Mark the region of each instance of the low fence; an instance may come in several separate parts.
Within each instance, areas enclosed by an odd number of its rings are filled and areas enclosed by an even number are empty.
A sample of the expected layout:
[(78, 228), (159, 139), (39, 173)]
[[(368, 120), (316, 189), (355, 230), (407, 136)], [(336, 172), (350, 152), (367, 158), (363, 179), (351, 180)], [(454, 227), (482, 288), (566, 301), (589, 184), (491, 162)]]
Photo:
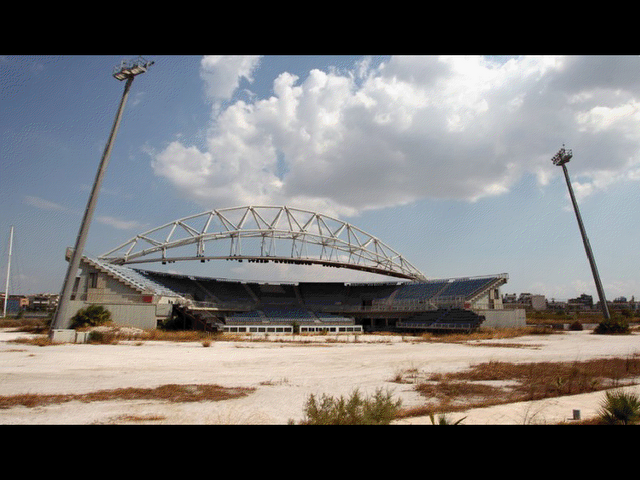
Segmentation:
[[(293, 334), (295, 330), (293, 325), (226, 325), (222, 328), (224, 333), (256, 333)], [(315, 325), (302, 325), (298, 327), (299, 333), (363, 333), (362, 325), (325, 325), (321, 326)]]

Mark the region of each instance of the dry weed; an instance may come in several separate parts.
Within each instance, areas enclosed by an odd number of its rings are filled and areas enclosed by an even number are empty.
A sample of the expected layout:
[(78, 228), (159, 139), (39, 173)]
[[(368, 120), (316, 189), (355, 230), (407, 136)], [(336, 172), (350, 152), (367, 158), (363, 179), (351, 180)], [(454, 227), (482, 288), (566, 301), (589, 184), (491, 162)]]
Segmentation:
[(48, 335), (34, 335), (36, 336), (22, 337), (18, 338), (7, 341), (11, 343), (25, 344), (37, 346), (46, 346), (55, 345), (55, 343), (50, 339)]
[(476, 365), (464, 371), (448, 373), (439, 373), (426, 376), (424, 381), (419, 382), (415, 388), (427, 401), (427, 405), (403, 411), (400, 416), (404, 417), (434, 414), (438, 412), (451, 412), (494, 405), (524, 401), (530, 401), (576, 394), (594, 392), (618, 386), (632, 384), (640, 380), (640, 356), (635, 355), (625, 358), (615, 358), (570, 362), (510, 363), (493, 361)]
[(144, 422), (148, 422), (161, 421), (166, 419), (166, 417), (162, 415), (151, 414), (145, 415), (135, 415), (127, 414), (125, 415), (121, 415), (115, 418), (114, 421), (116, 423), (127, 423)]
[(99, 391), (82, 394), (25, 394), (6, 396), (0, 396), (0, 409), (5, 409), (20, 406), (31, 408), (36, 407), (73, 401), (87, 402), (122, 400), (154, 400), (170, 402), (184, 402), (217, 401), (243, 397), (251, 393), (256, 389), (248, 388), (228, 388), (215, 385), (205, 385), (201, 384), (189, 385), (168, 384), (153, 388), (139, 388), (133, 387)]

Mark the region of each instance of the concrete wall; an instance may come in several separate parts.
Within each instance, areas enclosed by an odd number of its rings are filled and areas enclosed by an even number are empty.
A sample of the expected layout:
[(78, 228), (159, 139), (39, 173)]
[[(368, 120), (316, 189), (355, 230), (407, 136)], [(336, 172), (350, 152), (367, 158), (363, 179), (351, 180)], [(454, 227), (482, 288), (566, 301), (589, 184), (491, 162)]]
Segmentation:
[[(106, 303), (98, 303), (110, 312), (113, 323), (122, 326), (126, 326), (144, 329), (155, 329), (159, 320), (164, 320), (171, 312), (172, 305), (168, 304), (164, 304), (158, 305), (154, 304)], [(96, 303), (89, 303), (84, 301), (74, 300), (70, 302), (70, 312), (73, 312), (72, 316), (80, 309)]]
[(526, 327), (526, 313), (524, 309), (507, 309), (505, 310), (473, 310), (477, 313), (485, 316), (485, 320), (480, 327), (491, 328), (511, 328)]
[(479, 297), (474, 300), (471, 306), (472, 310), (499, 310), (503, 308), (502, 299), (499, 288), (492, 288)]

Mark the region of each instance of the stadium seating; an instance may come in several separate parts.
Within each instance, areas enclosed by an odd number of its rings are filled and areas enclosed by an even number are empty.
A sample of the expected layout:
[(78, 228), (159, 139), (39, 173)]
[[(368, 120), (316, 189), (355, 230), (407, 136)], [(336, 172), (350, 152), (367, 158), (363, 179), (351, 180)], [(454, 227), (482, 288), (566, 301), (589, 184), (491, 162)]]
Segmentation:
[(428, 299), (434, 297), (442, 290), (449, 285), (448, 281), (437, 281), (433, 282), (420, 282), (404, 284), (398, 288), (395, 296), (395, 300), (414, 299)]
[(261, 307), (261, 311), (265, 314), (268, 319), (279, 321), (315, 321), (317, 318), (311, 311), (293, 306), (279, 306), (267, 305)]
[(484, 320), (484, 317), (470, 310), (455, 308), (450, 309), (440, 309), (411, 318), (399, 322), (397, 326), (400, 330), (421, 331), (463, 331), (467, 332), (472, 331), (478, 328)]
[[(224, 319), (229, 325), (284, 324), (327, 325), (331, 324), (340, 325), (355, 324), (355, 318), (366, 318), (367, 312), (394, 311), (396, 316), (389, 315), (394, 326), (411, 330), (472, 330), (480, 325), (484, 318), (462, 307), (475, 296), (486, 291), (499, 283), (503, 276), (409, 282), (361, 283), (323, 282), (280, 283), (258, 283), (179, 275), (131, 269), (126, 267), (106, 266), (137, 285), (151, 287), (163, 294), (173, 292), (196, 302), (210, 303), (216, 312), (217, 318)], [(205, 305), (195, 304), (193, 308), (210, 308)], [(401, 318), (396, 315), (400, 311), (404, 312)]]
[(462, 279), (451, 281), (440, 294), (442, 296), (458, 296), (467, 297), (482, 289), (482, 288), (491, 284), (496, 279), (492, 278), (482, 278), (478, 279)]

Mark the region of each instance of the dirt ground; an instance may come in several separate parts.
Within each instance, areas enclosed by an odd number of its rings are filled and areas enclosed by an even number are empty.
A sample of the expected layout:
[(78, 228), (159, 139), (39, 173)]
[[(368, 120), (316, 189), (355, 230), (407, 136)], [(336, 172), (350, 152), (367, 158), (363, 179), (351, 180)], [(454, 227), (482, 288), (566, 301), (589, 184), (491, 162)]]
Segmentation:
[[(215, 341), (206, 347), (200, 342), (126, 341), (115, 344), (62, 344), (41, 346), (11, 341), (31, 334), (0, 328), (0, 395), (85, 393), (125, 387), (153, 387), (169, 384), (215, 384), (225, 387), (250, 387), (256, 389), (247, 396), (231, 400), (173, 403), (156, 400), (116, 400), (89, 402), (74, 401), (35, 407), (20, 406), (0, 409), (0, 425), (166, 424), (171, 425), (281, 425), (302, 420), (308, 395), (348, 396), (356, 389), (366, 396), (381, 388), (390, 391), (407, 408), (424, 405), (425, 401), (415, 390), (413, 384), (394, 382), (398, 374), (410, 370), (423, 374), (459, 371), (472, 365), (492, 361), (514, 362), (579, 361), (602, 357), (628, 357), (640, 353), (639, 335), (594, 335), (588, 330), (547, 335), (533, 335), (501, 340), (489, 340), (463, 344), (416, 341), (410, 337), (365, 335), (353, 336), (272, 336), (266, 341)], [(583, 420), (596, 416), (604, 396), (603, 392), (475, 409), (448, 415), (452, 421), (464, 417), (463, 425), (547, 425), (572, 420), (576, 409)], [(428, 416), (396, 420), (396, 425), (432, 425)], [(640, 387), (624, 387), (640, 395)]]

